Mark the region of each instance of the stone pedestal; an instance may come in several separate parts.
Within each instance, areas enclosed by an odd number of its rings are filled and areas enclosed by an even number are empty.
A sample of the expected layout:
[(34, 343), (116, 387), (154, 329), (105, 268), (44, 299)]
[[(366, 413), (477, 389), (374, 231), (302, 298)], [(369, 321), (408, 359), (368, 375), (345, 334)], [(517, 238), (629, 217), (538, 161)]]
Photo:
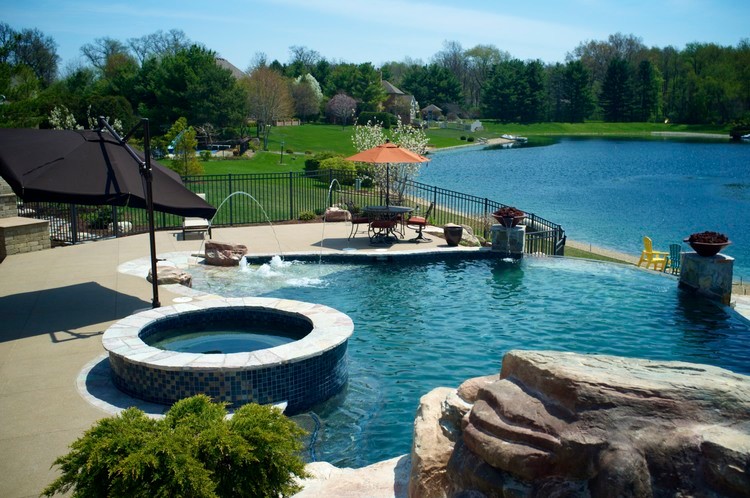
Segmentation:
[(518, 259), (522, 258), (525, 250), (525, 235), (526, 225), (518, 225), (514, 227), (506, 227), (500, 224), (496, 224), (491, 227), (492, 252), (496, 253), (502, 257), (510, 257)]
[(45, 220), (40, 220), (18, 217), (8, 217), (6, 218), (0, 218), (0, 263), (4, 260), (6, 256), (16, 254), (29, 252), (51, 248), (49, 233), (49, 222)]
[(720, 254), (709, 257), (704, 257), (692, 252), (683, 252), (681, 256), (681, 269), (679, 287), (694, 290), (707, 297), (721, 302), (726, 305), (730, 305), (732, 286), (734, 258)]

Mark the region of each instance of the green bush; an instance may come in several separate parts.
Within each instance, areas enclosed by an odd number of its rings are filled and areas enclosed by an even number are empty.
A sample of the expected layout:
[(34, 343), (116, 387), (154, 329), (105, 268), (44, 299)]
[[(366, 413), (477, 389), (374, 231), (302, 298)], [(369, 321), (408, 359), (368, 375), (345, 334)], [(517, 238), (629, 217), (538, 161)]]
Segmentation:
[(212, 155), (210, 151), (204, 150), (199, 153), (201, 160), (205, 161), (209, 161), (210, 160)]
[(464, 141), (465, 139), (466, 141), (467, 137), (463, 135), (461, 137), (460, 135), (460, 140)]
[(294, 151), (292, 149), (288, 148), (284, 151), (286, 152), (284, 153), (291, 154), (289, 155), (294, 154)]
[(468, 137), (467, 140), (469, 142), (474, 142), (475, 140), (475, 138), (473, 137)]
[(293, 476), (305, 477), (304, 464), (298, 454), (302, 448), (301, 437), (305, 432), (274, 407), (250, 404), (240, 407), (230, 421), (226, 419), (227, 412), (223, 404), (213, 403), (203, 394), (176, 402), (162, 420), (151, 420), (139, 409), (129, 408), (117, 416), (100, 420), (71, 446), (71, 451), (53, 462), (61, 468), (61, 475), (42, 492), (46, 496), (72, 491), (75, 497), (143, 497), (168, 496), (213, 497), (252, 497), (287, 496), (299, 490)]
[[(331, 157), (320, 162), (319, 171), (333, 170), (329, 180), (336, 179), (341, 185), (352, 185), (354, 182), (354, 177), (357, 170), (354, 163), (345, 159), (342, 157)], [(325, 181), (329, 181), (327, 177)]]
[(312, 211), (306, 210), (299, 212), (298, 218), (299, 220), (304, 221), (311, 221), (317, 218), (317, 215)]
[(96, 208), (93, 212), (86, 213), (83, 217), (87, 224), (88, 228), (93, 229), (106, 229), (111, 222), (113, 224), (112, 207), (110, 206)]
[(314, 155), (310, 158), (306, 159), (304, 168), (306, 172), (313, 172), (318, 170), (320, 166), (321, 161), (331, 158), (336, 157), (343, 157), (339, 154), (329, 151), (327, 152), (322, 152)]

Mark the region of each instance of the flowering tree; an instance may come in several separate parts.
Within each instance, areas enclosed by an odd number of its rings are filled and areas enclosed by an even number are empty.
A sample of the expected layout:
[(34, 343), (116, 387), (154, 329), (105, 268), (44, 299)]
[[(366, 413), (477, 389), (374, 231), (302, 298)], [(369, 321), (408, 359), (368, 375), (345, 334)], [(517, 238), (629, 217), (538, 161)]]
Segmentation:
[(351, 97), (343, 93), (339, 93), (329, 100), (329, 101), (326, 105), (326, 114), (331, 117), (340, 121), (343, 129), (350, 118), (352, 118), (356, 110), (356, 101)]
[[(356, 126), (352, 138), (355, 148), (360, 152), (384, 143), (389, 140), (399, 146), (421, 155), (426, 153), (429, 140), (423, 129), (404, 124), (399, 117), (397, 125), (388, 136), (380, 124), (369, 122), (363, 126)], [(397, 199), (402, 199), (407, 180), (416, 177), (424, 163), (402, 163), (398, 164), (390, 164), (387, 169), (383, 164), (371, 164), (368, 172), (375, 182), (383, 189), (389, 188), (395, 192)]]

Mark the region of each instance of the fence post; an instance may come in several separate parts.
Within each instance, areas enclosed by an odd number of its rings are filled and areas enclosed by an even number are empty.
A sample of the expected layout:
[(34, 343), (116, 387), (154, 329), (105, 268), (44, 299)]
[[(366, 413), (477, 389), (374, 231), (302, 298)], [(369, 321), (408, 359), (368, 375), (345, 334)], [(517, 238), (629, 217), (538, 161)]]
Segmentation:
[(487, 221), (489, 218), (489, 199), (485, 197), (484, 200), (484, 212), (482, 220), (483, 233), (483, 237), (485, 240), (489, 238), (489, 227)]
[(233, 226), (233, 189), (232, 174), (230, 173), (228, 174), (229, 194), (229, 226)]
[(70, 209), (71, 217), (71, 234), (72, 244), (76, 244), (78, 242), (77, 213), (77, 207), (75, 204), (71, 204), (71, 211)]
[(291, 220), (295, 219), (293, 212), (294, 208), (293, 203), (294, 196), (293, 187), (293, 173), (291, 170), (289, 173), (289, 219)]
[(119, 230), (118, 215), (117, 208), (114, 204), (112, 207), (112, 212), (113, 234), (115, 238), (119, 238)]

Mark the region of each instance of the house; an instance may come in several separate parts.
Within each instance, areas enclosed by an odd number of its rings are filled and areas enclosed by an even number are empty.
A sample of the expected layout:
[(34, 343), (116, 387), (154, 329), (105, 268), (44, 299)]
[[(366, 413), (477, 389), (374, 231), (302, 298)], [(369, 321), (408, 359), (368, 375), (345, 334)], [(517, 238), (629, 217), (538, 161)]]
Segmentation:
[(433, 104), (431, 104), (420, 110), (420, 113), (423, 120), (431, 121), (436, 120), (442, 116), (442, 109), (437, 106)]
[(403, 124), (409, 124), (417, 117), (416, 114), (418, 107), (416, 100), (413, 95), (406, 94), (386, 80), (382, 80), (381, 83), (386, 94), (386, 99), (383, 105), (384, 111), (399, 116)]

